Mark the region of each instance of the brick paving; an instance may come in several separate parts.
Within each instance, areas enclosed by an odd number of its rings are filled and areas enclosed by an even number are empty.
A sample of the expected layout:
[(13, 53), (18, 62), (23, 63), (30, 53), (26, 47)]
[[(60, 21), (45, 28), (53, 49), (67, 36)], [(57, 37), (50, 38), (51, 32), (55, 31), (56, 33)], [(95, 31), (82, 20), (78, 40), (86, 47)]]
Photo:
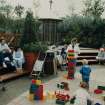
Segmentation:
[[(28, 90), (30, 82), (30, 80), (27, 81), (27, 79), (24, 83), (26, 86), (27, 87), (23, 87), (19, 89), (23, 90), (21, 89), (23, 88), (24, 91), (22, 91), (18, 94), (18, 90), (20, 90), (15, 89), (13, 94), (15, 94), (15, 97), (13, 98), (11, 95), (11, 94), (12, 93), (8, 93), (8, 97), (10, 97), (11, 96), (11, 98), (10, 102), (9, 100), (7, 105), (56, 105), (55, 103), (55, 99), (43, 101), (29, 101), (27, 97), (28, 95)], [(81, 77), (79, 73), (80, 72), (76, 72), (75, 78), (76, 76), (75, 80), (68, 80), (64, 79), (64, 77), (63, 76), (67, 73), (65, 72), (60, 72), (59, 72), (57, 77), (56, 75), (53, 79), (53, 76), (50, 80), (48, 79), (44, 79), (44, 90), (47, 91), (53, 91), (57, 89), (56, 86), (56, 84), (60, 82), (61, 81), (67, 81), (69, 84), (70, 90), (69, 94), (72, 95), (75, 90), (79, 87), (79, 84), (81, 80)], [(101, 105), (105, 105), (105, 103), (103, 102), (101, 97), (104, 93), (101, 95), (94, 95), (93, 93), (94, 89), (96, 89), (98, 85), (104, 85), (105, 87), (105, 64), (104, 66), (96, 65), (97, 66), (93, 65), (91, 66), (92, 70), (90, 84), (90, 90), (91, 94), (95, 99), (95, 101), (99, 101), (103, 104)], [(22, 86), (23, 84), (23, 82), (21, 81), (16, 80), (17, 82), (16, 84), (15, 81), (13, 83), (15, 84), (11, 84), (11, 88), (15, 88), (15, 85), (20, 84)], [(5, 92), (1, 94), (1, 95), (5, 95)], [(79, 70), (79, 67), (77, 67), (77, 71)], [(4, 100), (4, 101), (6, 100), (4, 96), (4, 99), (2, 101)], [(1, 105), (5, 105), (7, 104), (0, 104)], [(70, 105), (68, 102), (67, 105)], [(16, 87), (18, 88), (20, 86)], [(10, 91), (8, 90), (7, 90), (8, 92)], [(0, 102), (1, 103), (1, 99)]]

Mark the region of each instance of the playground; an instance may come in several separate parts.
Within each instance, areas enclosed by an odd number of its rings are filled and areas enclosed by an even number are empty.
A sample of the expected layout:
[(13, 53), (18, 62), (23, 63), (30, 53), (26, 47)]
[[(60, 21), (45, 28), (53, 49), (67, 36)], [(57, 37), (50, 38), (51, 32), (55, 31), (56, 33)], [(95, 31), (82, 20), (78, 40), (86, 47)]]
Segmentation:
[[(3, 95), (0, 99), (1, 105), (30, 105), (36, 104), (39, 105), (47, 105), (51, 104), (52, 105), (56, 105), (55, 103), (55, 99), (50, 97), (48, 97), (50, 98), (42, 101), (29, 101), (28, 97), (29, 91), (29, 86), (31, 82), (31, 80), (29, 79), (26, 78), (28, 77), (23, 77), (23, 78), (9, 82), (8, 81), (6, 85), (7, 87), (7, 91), (3, 92), (1, 92), (1, 95)], [(45, 92), (49, 92), (47, 91), (53, 92), (57, 89), (56, 84), (61, 82), (62, 80), (68, 82), (69, 84), (70, 90), (69, 94), (72, 95), (75, 90), (79, 87), (79, 83), (81, 80), (81, 78), (78, 72), (78, 71), (80, 68), (81, 67), (77, 67), (76, 79), (74, 80), (68, 80), (64, 78), (64, 76), (66, 73), (67, 72), (63, 72), (59, 71), (57, 76), (54, 76), (43, 79), (44, 84), (44, 88)], [(92, 65), (91, 68), (92, 66), (92, 71), (90, 83), (90, 91), (94, 97), (94, 99), (95, 101), (103, 103), (102, 105), (104, 105), (103, 101), (102, 100), (102, 95), (105, 93), (101, 94), (97, 94), (99, 95), (94, 94), (94, 89), (96, 89), (98, 85), (105, 85), (104, 76), (105, 72), (105, 68), (104, 66), (96, 65)], [(70, 105), (69, 101), (67, 104), (68, 105)], [(17, 88), (17, 92), (16, 90)]]
[(0, 105), (105, 105), (105, 0), (57, 0), (12, 0), (0, 0)]

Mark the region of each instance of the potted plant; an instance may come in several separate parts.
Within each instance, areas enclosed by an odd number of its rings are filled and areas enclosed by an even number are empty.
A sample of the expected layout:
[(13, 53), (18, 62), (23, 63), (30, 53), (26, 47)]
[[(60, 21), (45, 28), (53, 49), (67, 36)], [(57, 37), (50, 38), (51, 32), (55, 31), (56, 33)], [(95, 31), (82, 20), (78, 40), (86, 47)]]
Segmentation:
[(37, 43), (39, 42), (33, 43), (34, 42), (27, 44), (26, 43), (23, 47), (24, 54), (25, 56), (26, 64), (25, 69), (29, 70), (31, 72), (33, 68), (33, 66), (40, 52), (45, 52), (47, 50), (47, 46), (45, 44)]

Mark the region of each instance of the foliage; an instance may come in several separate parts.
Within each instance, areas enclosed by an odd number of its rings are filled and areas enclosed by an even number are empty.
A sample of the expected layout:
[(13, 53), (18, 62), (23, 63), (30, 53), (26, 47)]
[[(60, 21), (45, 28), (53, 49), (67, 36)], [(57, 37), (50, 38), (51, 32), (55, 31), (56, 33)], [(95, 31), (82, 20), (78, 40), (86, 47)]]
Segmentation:
[(6, 18), (5, 15), (4, 15), (0, 13), (0, 26), (1, 28), (5, 28), (6, 24), (6, 20), (5, 22)]
[(105, 24), (105, 20), (100, 18), (95, 18), (93, 19), (92, 17), (88, 16), (81, 16), (75, 15), (73, 16), (69, 17), (71, 16), (69, 16), (63, 19), (63, 21), (60, 25), (58, 29), (59, 31), (60, 33), (61, 31), (63, 41), (68, 44), (70, 43), (72, 38), (75, 37), (77, 37), (79, 39), (80, 43), (80, 45), (84, 46), (85, 47), (99, 47), (104, 43), (105, 39), (105, 26), (104, 28)]
[(23, 49), (25, 52), (44, 52), (48, 49), (46, 44), (44, 44), (37, 42), (35, 43), (31, 42), (33, 43), (24, 44)]
[(85, 0), (84, 3), (85, 7), (83, 11), (83, 13), (86, 17), (87, 16), (100, 17), (104, 11), (105, 9), (105, 5), (104, 7), (105, 2), (104, 2), (101, 0)]
[(27, 13), (24, 24), (24, 30), (21, 42), (21, 45), (27, 44), (28, 43), (35, 42), (36, 38), (35, 33), (35, 21), (33, 15), (34, 14), (30, 11), (27, 11)]
[(11, 5), (6, 2), (6, 0), (1, 0), (0, 3), (0, 9), (1, 13), (4, 13), (5, 15), (5, 16), (9, 17), (10, 14), (13, 8)]
[(16, 15), (17, 15), (20, 19), (24, 11), (24, 7), (20, 5), (15, 6), (15, 9), (14, 10)]

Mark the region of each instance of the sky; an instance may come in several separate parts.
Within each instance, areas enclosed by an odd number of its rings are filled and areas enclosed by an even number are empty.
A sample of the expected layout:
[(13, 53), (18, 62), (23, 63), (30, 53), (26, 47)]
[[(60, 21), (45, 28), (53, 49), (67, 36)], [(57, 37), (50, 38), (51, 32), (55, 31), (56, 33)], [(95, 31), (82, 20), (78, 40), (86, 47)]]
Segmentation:
[[(69, 16), (72, 12), (73, 9), (74, 13), (81, 14), (81, 10), (82, 11), (84, 7), (83, 2), (83, 0), (53, 0), (52, 9), (52, 10), (55, 15), (60, 17), (64, 17), (64, 16), (69, 14)], [(39, 17), (43, 16), (41, 17), (48, 15), (50, 13), (49, 10), (49, 0), (36, 0), (34, 1), (38, 1), (40, 5), (39, 6), (37, 9), (37, 14)], [(33, 1), (35, 0), (6, 0), (13, 6), (14, 6), (18, 4), (19, 4), (25, 7), (25, 9), (31, 8), (34, 12), (35, 15), (35, 10), (33, 5)], [(103, 17), (105, 17), (105, 11), (103, 14)], [(102, 0), (104, 1), (105, 1), (105, 0)]]

